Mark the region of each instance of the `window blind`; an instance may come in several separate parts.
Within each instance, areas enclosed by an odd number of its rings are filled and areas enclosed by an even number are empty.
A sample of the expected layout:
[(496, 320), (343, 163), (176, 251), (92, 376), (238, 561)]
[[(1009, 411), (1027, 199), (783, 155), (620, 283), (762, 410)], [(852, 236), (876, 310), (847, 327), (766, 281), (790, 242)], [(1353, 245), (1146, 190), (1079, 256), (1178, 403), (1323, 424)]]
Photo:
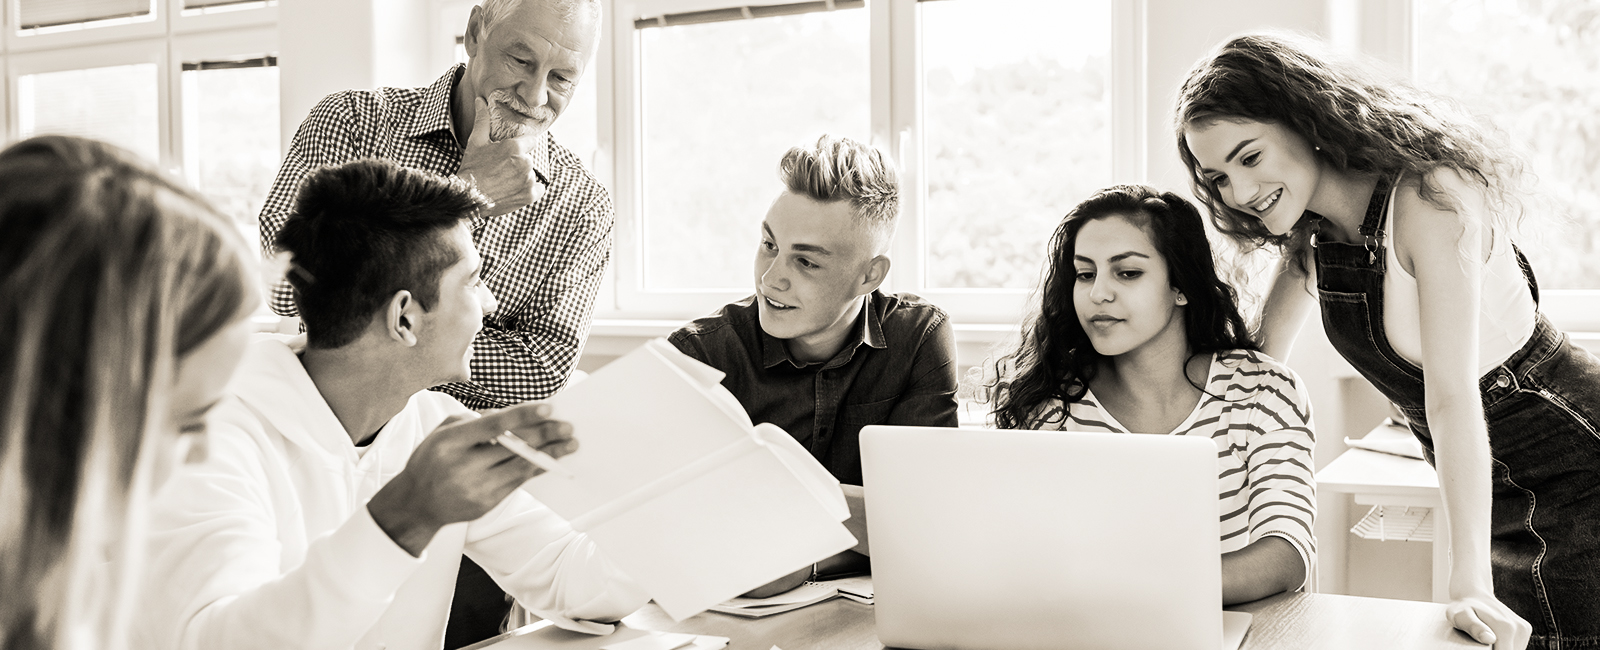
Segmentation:
[(73, 24), (110, 19), (149, 15), (153, 9), (153, 0), (17, 0), (18, 4), (20, 28), (24, 30)]
[(865, 0), (817, 0), (813, 1), (773, 5), (743, 6), (701, 11), (667, 14), (634, 20), (636, 29), (698, 24), (802, 14), (843, 9), (865, 8)]

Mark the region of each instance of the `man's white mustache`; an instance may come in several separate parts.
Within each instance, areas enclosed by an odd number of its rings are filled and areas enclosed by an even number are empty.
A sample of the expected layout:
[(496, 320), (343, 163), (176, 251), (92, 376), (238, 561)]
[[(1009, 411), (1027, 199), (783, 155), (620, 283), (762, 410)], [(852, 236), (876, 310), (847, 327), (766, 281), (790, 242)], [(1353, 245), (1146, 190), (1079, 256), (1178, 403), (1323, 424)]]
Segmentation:
[(546, 106), (534, 108), (528, 106), (515, 95), (506, 91), (501, 90), (491, 93), (490, 100), (502, 104), (516, 112), (529, 117), (541, 123), (550, 122), (553, 118), (553, 112)]

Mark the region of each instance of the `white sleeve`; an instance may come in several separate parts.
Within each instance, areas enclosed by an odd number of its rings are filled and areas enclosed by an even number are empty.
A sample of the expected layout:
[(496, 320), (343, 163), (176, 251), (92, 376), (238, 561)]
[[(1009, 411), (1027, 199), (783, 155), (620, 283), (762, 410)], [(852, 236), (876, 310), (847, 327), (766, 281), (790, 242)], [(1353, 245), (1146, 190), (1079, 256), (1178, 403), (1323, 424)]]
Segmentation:
[(513, 491), (500, 505), (469, 525), (464, 553), (488, 572), (502, 587), (530, 611), (566, 629), (599, 634), (611, 632), (611, 626), (598, 623), (616, 621), (641, 607), (650, 599), (633, 580), (616, 567), (586, 535), (573, 530), (569, 523), (521, 489)]
[(1287, 368), (1281, 368), (1285, 375), (1278, 381), (1275, 373), (1262, 377), (1265, 385), (1259, 393), (1260, 433), (1250, 435), (1247, 463), (1247, 483), (1245, 487), (1249, 492), (1249, 539), (1252, 543), (1266, 536), (1282, 537), (1297, 550), (1304, 564), (1306, 577), (1301, 586), (1308, 584), (1315, 569), (1316, 549), (1313, 527), (1316, 513), (1315, 483), (1312, 454), (1315, 444), (1309, 398), (1303, 389), (1303, 382)]
[(209, 458), (205, 463), (184, 468), (166, 484), (153, 505), (147, 569), (137, 622), (140, 639), (152, 647), (188, 650), (346, 649), (358, 642), (386, 611), (396, 591), (422, 563), (392, 542), (362, 506), (337, 529), (311, 542), (299, 566), (285, 567), (276, 508), (295, 509), (286, 520), (298, 520), (300, 506), (286, 480), (272, 482), (287, 461), (272, 450), (254, 421), (219, 417), (210, 434)]

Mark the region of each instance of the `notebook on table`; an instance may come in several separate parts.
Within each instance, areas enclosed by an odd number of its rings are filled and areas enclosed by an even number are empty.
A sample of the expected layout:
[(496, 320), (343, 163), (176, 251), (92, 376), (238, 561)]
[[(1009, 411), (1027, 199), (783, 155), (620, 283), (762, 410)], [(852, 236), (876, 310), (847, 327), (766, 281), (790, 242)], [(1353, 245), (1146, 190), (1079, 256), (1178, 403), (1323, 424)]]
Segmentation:
[(1019, 650), (1037, 648), (1094, 648), (1182, 650), (1236, 650), (1249, 626), (1249, 614), (1222, 611), (1216, 449), (1211, 440), (1176, 436), (871, 426), (861, 432), (864, 485), (872, 542), (877, 634), (885, 646), (923, 650)]

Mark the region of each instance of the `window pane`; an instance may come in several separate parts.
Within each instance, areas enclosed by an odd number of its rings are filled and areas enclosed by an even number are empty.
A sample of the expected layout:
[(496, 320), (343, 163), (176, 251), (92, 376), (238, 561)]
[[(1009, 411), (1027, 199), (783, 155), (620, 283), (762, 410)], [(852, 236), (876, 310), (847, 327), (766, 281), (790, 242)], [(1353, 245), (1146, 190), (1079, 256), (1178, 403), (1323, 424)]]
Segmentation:
[(823, 132), (867, 142), (870, 136), (868, 14), (864, 8), (640, 30), (643, 122), (643, 237), (647, 288), (660, 289), (712, 288), (750, 290), (760, 220), (782, 187), (777, 178), (776, 165), (789, 147), (810, 143)]
[(188, 178), (225, 213), (235, 218), (252, 244), (258, 243), (257, 217), (277, 170), (280, 156), (279, 73), (277, 66), (190, 70), (183, 72), (185, 166)]
[(1048, 239), (1064, 212), (1091, 193), (1111, 183), (1110, 89), (1111, 0), (948, 0), (919, 4), (923, 46), (927, 243), (927, 285), (942, 288), (1030, 288), (1037, 282)]
[(155, 63), (129, 65), (26, 75), (18, 77), (18, 117), (21, 137), (52, 133), (98, 138), (129, 149), (153, 162), (159, 162), (157, 103), (157, 71)]
[(1470, 111), (1488, 117), (1524, 156), (1538, 196), (1528, 204), (1522, 243), (1544, 289), (1600, 289), (1600, 14), (1593, 0), (1543, 0), (1537, 3), (1508, 0), (1417, 0), (1416, 78), (1420, 86), (1463, 102)]

